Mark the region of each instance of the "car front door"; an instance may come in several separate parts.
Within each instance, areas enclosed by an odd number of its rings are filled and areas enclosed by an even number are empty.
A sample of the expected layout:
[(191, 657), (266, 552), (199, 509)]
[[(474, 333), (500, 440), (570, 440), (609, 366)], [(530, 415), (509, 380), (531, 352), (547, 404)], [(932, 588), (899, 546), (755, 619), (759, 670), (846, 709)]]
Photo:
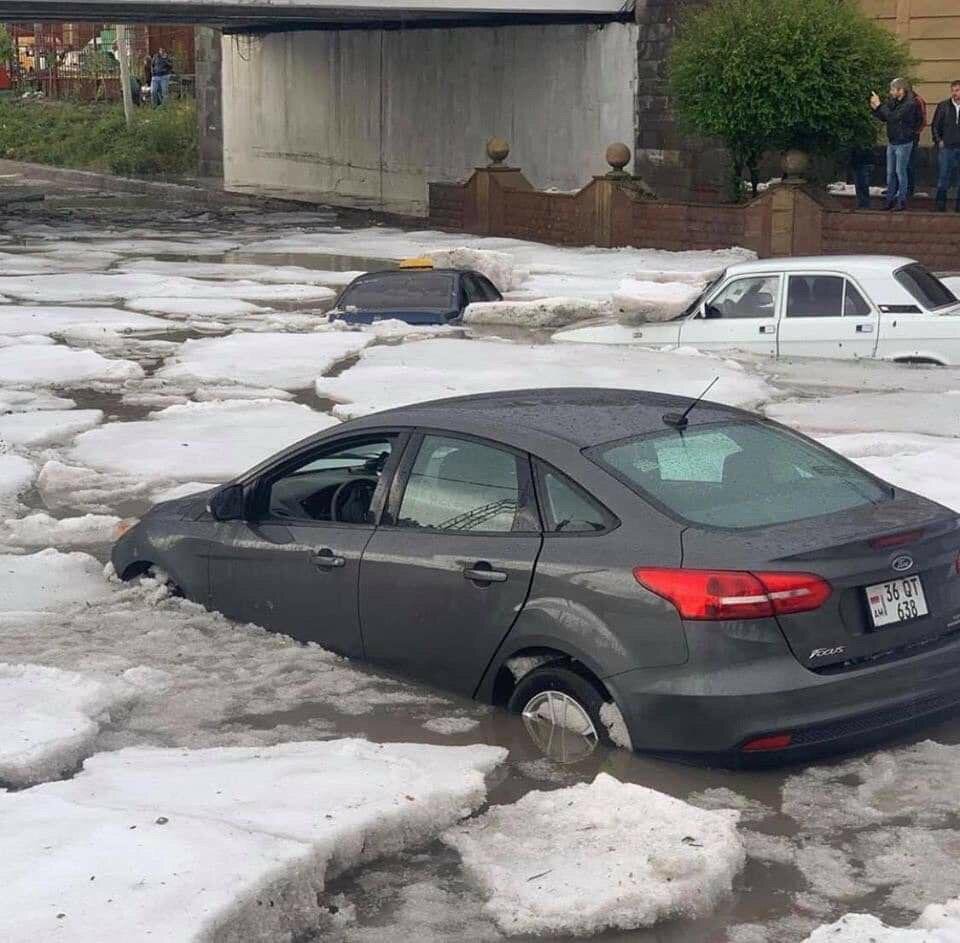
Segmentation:
[(707, 350), (733, 348), (773, 356), (777, 354), (778, 305), (782, 279), (777, 273), (737, 277), (721, 286), (695, 314), (681, 324), (679, 343)]
[(357, 606), (357, 587), (361, 556), (375, 529), (375, 514), (382, 503), (405, 436), (389, 432), (338, 438), (287, 459), (249, 485), (247, 520), (217, 522), (209, 556), (211, 605), (232, 618), (250, 622), (350, 656), (363, 655)]
[(388, 509), (365, 550), (360, 569), (359, 605), (365, 652), (370, 659), (397, 668), (448, 689), (471, 696), (489, 662), (525, 603), (542, 539), (527, 456), (493, 443), (439, 432), (424, 434), (411, 444), (391, 491)]
[(815, 273), (791, 273), (788, 277), (785, 303), (778, 336), (780, 356), (812, 356), (847, 359), (870, 358), (875, 355), (879, 328), (878, 313), (852, 281), (839, 274)]

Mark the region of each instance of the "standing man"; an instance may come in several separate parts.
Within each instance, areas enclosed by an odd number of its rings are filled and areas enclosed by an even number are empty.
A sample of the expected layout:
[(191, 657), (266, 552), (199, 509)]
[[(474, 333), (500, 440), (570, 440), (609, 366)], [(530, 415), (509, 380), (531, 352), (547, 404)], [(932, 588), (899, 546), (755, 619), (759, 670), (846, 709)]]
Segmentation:
[(151, 63), (151, 91), (154, 107), (159, 107), (167, 100), (170, 79), (173, 69), (172, 62), (164, 48), (160, 47), (158, 51), (153, 57)]
[(915, 137), (919, 134), (923, 120), (922, 113), (906, 81), (898, 78), (890, 83), (890, 96), (886, 102), (882, 102), (876, 92), (871, 93), (870, 106), (876, 118), (885, 123), (888, 137), (887, 154), (887, 193), (885, 210), (905, 211), (908, 194), (908, 168)]
[[(946, 210), (947, 197), (954, 175), (960, 172), (960, 78), (950, 83), (951, 97), (938, 104), (931, 127), (935, 149), (938, 155), (938, 179), (936, 197), (936, 210), (942, 212)], [(955, 210), (960, 213), (960, 187), (958, 188)]]

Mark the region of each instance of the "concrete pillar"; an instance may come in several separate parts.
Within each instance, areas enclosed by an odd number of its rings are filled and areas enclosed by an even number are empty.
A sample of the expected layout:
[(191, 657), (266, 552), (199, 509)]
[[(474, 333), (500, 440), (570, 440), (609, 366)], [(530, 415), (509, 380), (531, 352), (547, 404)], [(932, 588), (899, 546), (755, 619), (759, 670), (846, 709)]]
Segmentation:
[(198, 131), (198, 176), (223, 178), (222, 67), (221, 49), (222, 35), (220, 29), (198, 26), (195, 30), (195, 79)]
[(675, 123), (668, 91), (668, 58), (679, 15), (687, 8), (705, 5), (706, 0), (636, 0), (636, 19), (639, 33), (637, 63), (637, 137), (634, 170), (661, 199), (685, 201), (708, 199), (724, 191), (729, 175), (729, 158), (717, 142), (685, 135)]

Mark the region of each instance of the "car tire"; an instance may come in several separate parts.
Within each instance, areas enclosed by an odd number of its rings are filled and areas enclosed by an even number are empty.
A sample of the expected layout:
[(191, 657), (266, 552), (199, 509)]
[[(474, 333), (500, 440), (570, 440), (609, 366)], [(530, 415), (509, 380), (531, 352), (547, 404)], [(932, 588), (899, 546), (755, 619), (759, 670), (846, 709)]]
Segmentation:
[(551, 692), (556, 694), (557, 710), (562, 709), (566, 699), (572, 701), (589, 720), (598, 742), (608, 746), (613, 745), (607, 728), (601, 718), (601, 711), (606, 699), (597, 685), (588, 678), (563, 664), (548, 664), (535, 669), (519, 680), (506, 706), (510, 712), (525, 715), (539, 699), (541, 706), (548, 706)]

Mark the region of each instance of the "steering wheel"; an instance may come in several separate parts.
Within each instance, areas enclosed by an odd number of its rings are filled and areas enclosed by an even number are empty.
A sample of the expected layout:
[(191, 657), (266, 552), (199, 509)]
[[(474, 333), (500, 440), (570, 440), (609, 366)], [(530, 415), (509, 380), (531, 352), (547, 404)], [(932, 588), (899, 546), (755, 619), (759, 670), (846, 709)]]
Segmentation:
[[(341, 522), (342, 507), (353, 495), (353, 490), (359, 486), (363, 488), (368, 509), (379, 481), (376, 477), (358, 477), (349, 479), (338, 486), (331, 499), (330, 510), (330, 517), (332, 522)], [(347, 523), (362, 523), (358, 521), (347, 521)]]

